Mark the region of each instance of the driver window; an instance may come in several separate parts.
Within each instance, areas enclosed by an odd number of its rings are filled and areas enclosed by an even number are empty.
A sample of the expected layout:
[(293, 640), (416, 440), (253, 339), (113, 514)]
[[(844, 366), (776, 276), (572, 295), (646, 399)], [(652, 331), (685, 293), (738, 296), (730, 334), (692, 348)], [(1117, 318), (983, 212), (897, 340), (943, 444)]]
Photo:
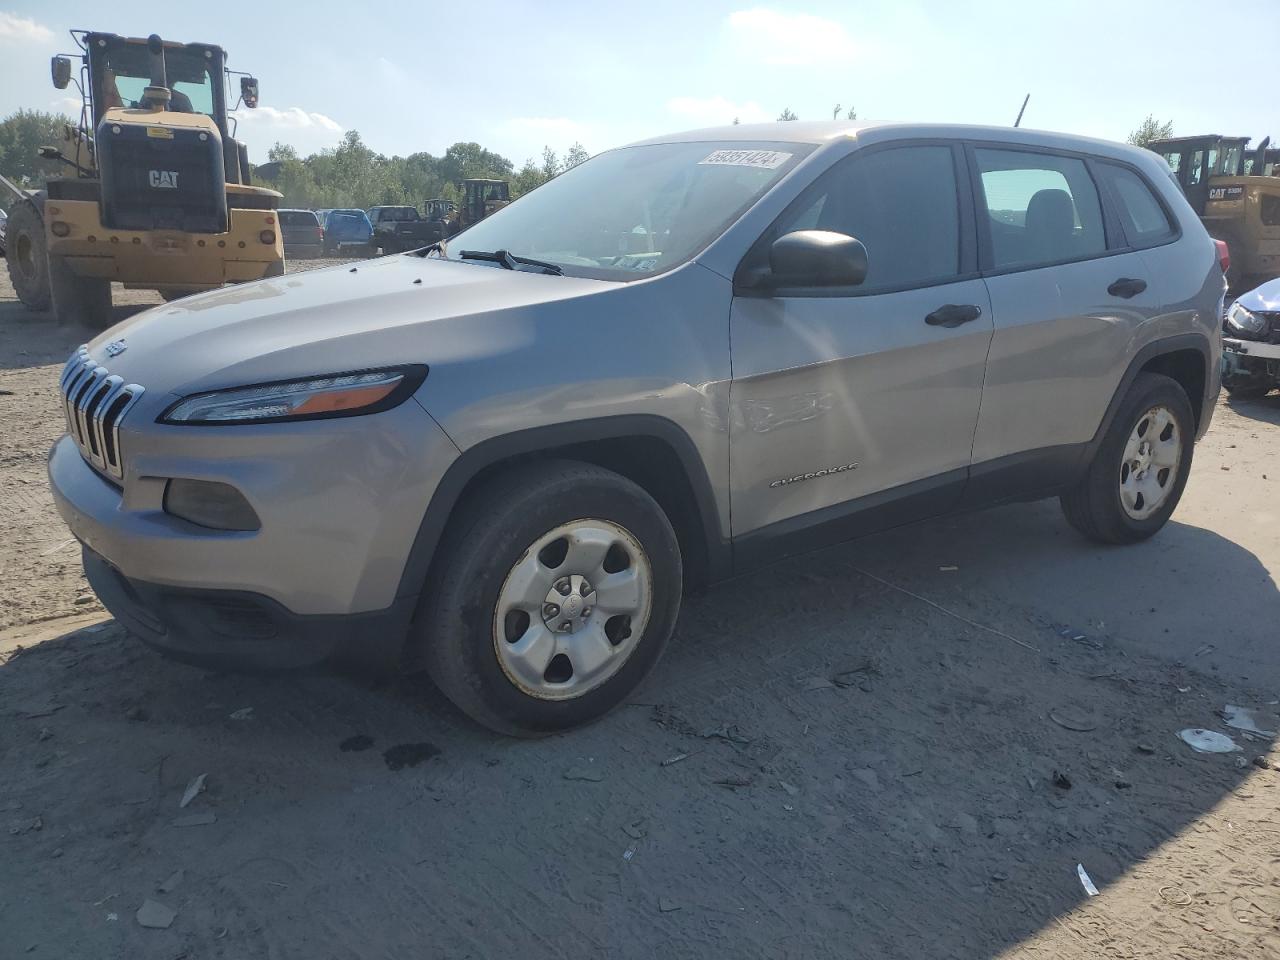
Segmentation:
[(772, 233), (773, 238), (797, 230), (817, 229), (847, 234), (860, 240), (868, 250), (868, 275), (859, 290), (893, 289), (942, 282), (958, 276), (960, 251), (958, 195), (952, 149), (948, 146), (912, 146), (885, 149), (851, 157), (823, 176), (783, 215)]

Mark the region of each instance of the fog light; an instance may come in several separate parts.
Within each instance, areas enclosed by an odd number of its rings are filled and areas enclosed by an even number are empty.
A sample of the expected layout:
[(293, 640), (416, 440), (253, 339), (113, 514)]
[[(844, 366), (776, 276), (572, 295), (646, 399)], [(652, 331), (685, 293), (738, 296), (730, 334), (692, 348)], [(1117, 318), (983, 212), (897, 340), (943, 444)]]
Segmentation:
[(270, 245), (275, 243), (275, 233), (270, 230), (263, 230), (260, 234), (260, 241), (264, 244)]
[(256, 513), (240, 491), (227, 483), (187, 479), (170, 479), (166, 485), (163, 502), (165, 512), (194, 524), (212, 529), (234, 531), (254, 531), (260, 529), (261, 523)]
[(70, 235), (71, 229), (69, 224), (62, 221), (53, 221), (50, 228), (55, 237), (64, 238)]

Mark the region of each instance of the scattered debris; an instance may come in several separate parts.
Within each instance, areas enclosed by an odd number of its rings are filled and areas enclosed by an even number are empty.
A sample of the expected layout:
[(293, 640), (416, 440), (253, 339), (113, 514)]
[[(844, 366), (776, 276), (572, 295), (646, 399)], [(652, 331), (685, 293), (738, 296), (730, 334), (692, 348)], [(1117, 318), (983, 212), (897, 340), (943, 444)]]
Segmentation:
[(1273, 769), (1273, 765), (1267, 756), (1259, 755), (1253, 759), (1252, 764), (1260, 769)]
[(1146, 754), (1155, 754), (1155, 746), (1145, 743), (1137, 743), (1134, 748), (1139, 752)]
[(20, 835), (26, 833), (39, 831), (43, 829), (43, 824), (42, 817), (36, 815), (36, 817), (18, 822), (11, 825), (9, 831), (9, 835)]
[(343, 740), (339, 744), (340, 751), (345, 752), (360, 752), (368, 749), (372, 747), (374, 743), (373, 738), (362, 734), (357, 734)]
[[(118, 913), (114, 912), (108, 912), (106, 915), (106, 920), (110, 922), (118, 922), (119, 918)], [(29, 949), (28, 952), (32, 952)]]
[(741, 733), (736, 725), (721, 724), (723, 725), (703, 731), (699, 736), (705, 739), (719, 738), (732, 743), (745, 745), (753, 742)]
[(1115, 788), (1120, 790), (1131, 789), (1132, 783), (1126, 779), (1115, 779), (1114, 784)]
[(605, 779), (603, 773), (591, 767), (583, 766), (571, 768), (563, 773), (563, 778), (567, 780), (591, 782), (601, 782)]
[(188, 784), (180, 801), (180, 809), (185, 809), (195, 798), (198, 795), (205, 790), (207, 775), (205, 772), (193, 778)]
[(814, 676), (803, 678), (800, 682), (801, 688), (806, 691), (813, 691), (823, 689), (834, 689), (836, 684), (824, 677)]
[(406, 767), (413, 767), (440, 754), (440, 749), (428, 742), (417, 742), (396, 745), (383, 752), (384, 761), (389, 769), (393, 771), (398, 771)]
[(1205, 644), (1196, 650), (1193, 656), (1198, 658), (1212, 652), (1217, 648), (1212, 644)]
[(1076, 709), (1069, 707), (1061, 707), (1049, 712), (1049, 717), (1057, 724), (1066, 729), (1078, 732), (1088, 732), (1097, 729), (1097, 723)]
[(1186, 906), (1192, 904), (1192, 898), (1178, 887), (1170, 885), (1162, 886), (1158, 891), (1158, 894), (1162, 900), (1171, 905), (1178, 906)]
[(154, 929), (167, 929), (176, 917), (176, 911), (166, 905), (150, 899), (146, 899), (136, 913), (136, 920), (142, 927)]
[(53, 734), (50, 728), (46, 727), (42, 727), (38, 734), (37, 739), (42, 742), (52, 738)]
[(652, 707), (650, 720), (664, 729), (686, 736), (696, 735), (696, 730), (691, 724), (665, 704), (657, 704)]
[(98, 901), (94, 902), (93, 907), (101, 906), (120, 895), (116, 892), (110, 894)]
[(175, 827), (188, 827), (205, 825), (209, 825), (215, 823), (217, 819), (215, 814), (211, 811), (206, 811), (177, 818), (171, 821), (171, 825)]
[(1276, 737), (1276, 731), (1263, 729), (1259, 725), (1253, 711), (1247, 708), (1229, 704), (1226, 704), (1219, 714), (1227, 726), (1264, 737)]
[(687, 753), (680, 753), (664, 759), (660, 762), (660, 766), (665, 767), (673, 765), (687, 759), (691, 755)]
[(669, 897), (661, 896), (658, 901), (659, 911), (663, 913), (675, 912), (681, 909), (681, 906), (675, 901)]
[(788, 812), (793, 812), (795, 808), (792, 804), (783, 804), (783, 809)]
[(856, 686), (864, 692), (870, 692), (872, 688), (871, 675), (878, 672), (876, 665), (873, 661), (867, 660), (852, 667), (844, 669), (832, 676), (832, 680), (837, 687), (844, 688)]
[(1001, 872), (996, 872), (991, 875), (991, 879), (996, 882), (1006, 882), (1009, 878), (1009, 874)]
[(1228, 753), (1242, 750), (1231, 738), (1220, 733), (1199, 728), (1188, 728), (1178, 732), (1177, 736), (1196, 752), (1201, 753)]
[(1193, 689), (1189, 686), (1178, 686), (1176, 688), (1177, 692), (1182, 694), (1189, 693)]
[(179, 869), (172, 874), (164, 881), (157, 886), (158, 892), (166, 894), (173, 892), (182, 881), (185, 875), (183, 870)]
[(635, 855), (638, 849), (638, 845), (634, 843), (627, 847), (622, 856), (622, 859), (626, 862), (631, 862)]
[(790, 796), (797, 796), (800, 792), (799, 788), (785, 781), (780, 780), (779, 783), (780, 787)]
[(939, 572), (955, 572), (959, 570), (959, 567), (956, 565), (943, 565), (938, 568)]
[(645, 820), (641, 819), (627, 824), (622, 827), (624, 833), (633, 839), (638, 840), (644, 839), (647, 835), (647, 830), (645, 827)]
[(64, 708), (66, 704), (58, 704), (20, 715), (21, 719), (36, 719), (51, 716)]
[(1064, 790), (1068, 790), (1072, 789), (1072, 782), (1066, 774), (1060, 771), (1054, 770), (1051, 779), (1054, 786)]
[(254, 708), (250, 706), (236, 710), (229, 715), (229, 719), (243, 721), (253, 719), (253, 714)]
[(1089, 876), (1082, 864), (1077, 864), (1077, 873), (1080, 881), (1086, 893), (1091, 897), (1099, 895), (1098, 890)]
[(752, 778), (738, 775), (733, 775), (713, 781), (714, 784), (733, 789), (748, 787), (752, 785)]

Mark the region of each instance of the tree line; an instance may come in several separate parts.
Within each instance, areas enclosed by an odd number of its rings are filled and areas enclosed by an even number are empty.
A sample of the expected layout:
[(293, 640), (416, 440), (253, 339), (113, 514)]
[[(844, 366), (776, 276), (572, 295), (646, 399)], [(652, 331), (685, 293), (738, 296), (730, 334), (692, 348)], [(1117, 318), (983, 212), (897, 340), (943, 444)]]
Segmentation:
[[(254, 182), (282, 191), (285, 206), (307, 208), (360, 207), (391, 204), (420, 204), (431, 196), (458, 200), (461, 180), (480, 177), (510, 180), (513, 197), (529, 191), (560, 173), (588, 159), (589, 155), (581, 143), (575, 143), (561, 156), (548, 145), (539, 159), (529, 158), (518, 169), (511, 160), (474, 142), (456, 142), (439, 157), (422, 151), (404, 157), (381, 155), (366, 145), (356, 130), (348, 131), (337, 146), (302, 157), (291, 145), (278, 143), (268, 151), (269, 165), (260, 165), (265, 176), (255, 173)], [(38, 157), (38, 147), (59, 141), (64, 125), (76, 123), (65, 115), (21, 109), (0, 121), (0, 173), (26, 189), (40, 189), (49, 177), (67, 174), (69, 167)]]

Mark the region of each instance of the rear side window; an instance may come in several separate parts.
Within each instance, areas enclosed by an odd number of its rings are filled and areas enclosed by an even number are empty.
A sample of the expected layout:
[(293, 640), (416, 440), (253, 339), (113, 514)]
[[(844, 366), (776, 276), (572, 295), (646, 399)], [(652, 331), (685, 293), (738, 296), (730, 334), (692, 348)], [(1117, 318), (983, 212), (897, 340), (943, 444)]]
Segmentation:
[(797, 230), (816, 229), (848, 234), (863, 242), (868, 252), (868, 274), (859, 291), (914, 286), (945, 281), (959, 274), (959, 214), (955, 170), (950, 146), (911, 146), (881, 150), (850, 158), (821, 177), (775, 226), (772, 237)]
[(975, 155), (985, 197), (987, 222), (990, 233), (993, 265), (996, 269), (1027, 268), (1101, 255), (1106, 252), (1106, 240), (1098, 192), (1083, 161), (1078, 158), (1021, 151), (978, 148)]
[(1162, 205), (1142, 178), (1132, 170), (1107, 163), (1100, 163), (1097, 167), (1100, 177), (1109, 189), (1121, 221), (1121, 225), (1131, 246), (1148, 246), (1160, 243), (1173, 237), (1175, 230)]

